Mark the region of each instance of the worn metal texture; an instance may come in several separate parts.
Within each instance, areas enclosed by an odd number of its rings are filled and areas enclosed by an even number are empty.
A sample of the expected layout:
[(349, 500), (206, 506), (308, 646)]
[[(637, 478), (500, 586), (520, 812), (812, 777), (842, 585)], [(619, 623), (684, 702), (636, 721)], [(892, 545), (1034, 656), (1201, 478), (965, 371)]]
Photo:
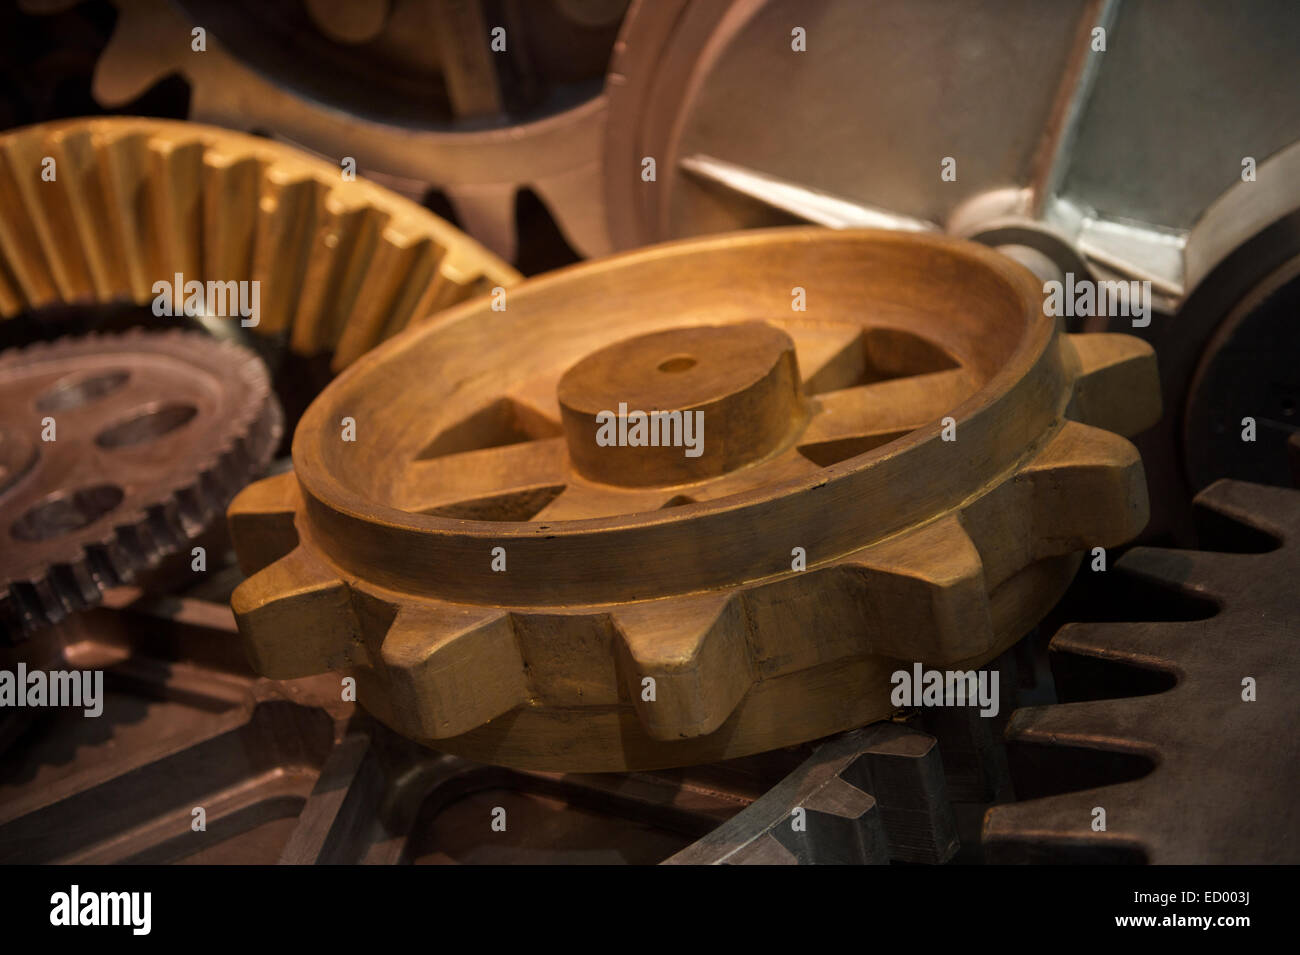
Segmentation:
[[(995, 807), (987, 813), (983, 836), (987, 857), (995, 862), (1289, 863), (1300, 861), (1300, 805), (1294, 795), (1300, 780), (1300, 701), (1293, 690), (1300, 681), (1300, 589), (1300, 491), (1223, 479), (1201, 493), (1196, 501), (1205, 551), (1135, 548), (1117, 562), (1118, 571), (1142, 585), (1126, 593), (1127, 614), (1166, 607), (1182, 616), (1136, 622), (1075, 623), (1064, 627), (1052, 641), (1059, 688), (1067, 703), (1019, 710), (1006, 731), (1019, 802)], [(1096, 828), (1097, 809), (1105, 810), (1104, 829)]]
[[(600, 153), (607, 108), (603, 87), (605, 68), (628, 0), (483, 3), (479, 0), (399, 0), (395, 2), (278, 4), (114, 0), (119, 13), (114, 32), (95, 70), (94, 99), (110, 110), (129, 103), (165, 77), (178, 74), (190, 84), (189, 119), (234, 129), (265, 132), (284, 142), (335, 160), (351, 155), (364, 174), (418, 202), (432, 187), (444, 192), (465, 230), (508, 261), (517, 253), (516, 202), (520, 189), (531, 189), (548, 208), (569, 244), (589, 256), (608, 251), (600, 185)], [(55, 12), (76, 0), (23, 0), (30, 12)], [(192, 29), (205, 28), (205, 50), (192, 50)]]
[(0, 627), (10, 640), (98, 602), (104, 589), (129, 582), (166, 556), (185, 548), (221, 515), (232, 496), (264, 470), (280, 438), (282, 419), (264, 366), (251, 351), (199, 334), (129, 332), (39, 343), (0, 354), (0, 534)]
[[(105, 672), (103, 713), (95, 719), (65, 712), (7, 708), (0, 723), (0, 862), (37, 862), (267, 864), (704, 864), (945, 862), (954, 858), (959, 815), (988, 805), (1005, 788), (997, 754), (967, 744), (987, 733), (990, 722), (970, 712), (932, 711), (808, 745), (687, 769), (619, 774), (519, 772), (433, 751), (400, 737), (344, 701), (342, 683), (333, 675), (284, 682), (255, 677), (242, 661), (229, 608), (200, 599), (148, 596), (134, 587), (110, 591), (103, 606), (70, 618), (23, 645), (0, 652), (0, 667), (66, 667)], [(807, 808), (807, 827), (791, 826), (793, 807)]]

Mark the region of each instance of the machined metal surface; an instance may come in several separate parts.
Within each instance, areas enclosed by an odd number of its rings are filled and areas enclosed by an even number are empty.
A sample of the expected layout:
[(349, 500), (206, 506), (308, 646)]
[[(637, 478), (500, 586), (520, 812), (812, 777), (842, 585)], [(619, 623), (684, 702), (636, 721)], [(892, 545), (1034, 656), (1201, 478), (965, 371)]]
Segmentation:
[[(180, 73), (191, 85), (189, 119), (234, 129), (262, 132), (335, 161), (350, 155), (365, 174), (417, 201), (432, 186), (444, 191), (467, 232), (509, 261), (516, 252), (515, 203), (520, 188), (532, 189), (549, 208), (570, 245), (589, 255), (608, 250), (600, 196), (600, 149), (607, 108), (603, 88), (604, 71), (627, 0), (548, 0), (487, 5), (477, 0), (384, 0), (374, 3), (240, 4), (154, 0), (115, 0), (120, 18), (95, 71), (94, 96), (107, 108), (121, 107), (170, 74)], [(51, 12), (71, 5), (67, 0), (23, 0), (26, 10)], [(205, 28), (206, 50), (194, 51), (192, 30)]]
[[(669, 1), (636, 3), (629, 12), (615, 59), (606, 152), (608, 214), (616, 247), (782, 221), (771, 212), (803, 214), (762, 179), (824, 194), (899, 223), (929, 222), (971, 239), (1014, 227), (1066, 267), (1084, 263), (1099, 276), (1149, 280), (1166, 302), (1179, 302), (1195, 283), (1198, 252), (1187, 247), (1198, 219), (1241, 175), (1245, 154), (1260, 164), (1300, 138), (1300, 111), (1290, 81), (1290, 65), (1300, 53), (1295, 7), (1285, 3), (1262, 4), (1248, 18), (1141, 0), (1081, 0), (1048, 6), (1015, 2), (858, 3), (780, 0)], [(633, 175), (644, 155), (656, 158), (659, 175), (649, 184)], [(725, 167), (756, 173), (754, 181), (725, 174)], [(951, 178), (940, 177), (945, 156), (956, 162)], [(697, 157), (722, 161), (716, 170), (693, 162)]]
[(199, 333), (133, 333), (58, 340), (5, 351), (0, 357), (0, 534), (0, 623), (10, 640), (98, 602), (104, 589), (126, 583), (170, 553), (182, 550), (220, 516), (231, 499), (247, 482), (263, 472), (280, 438), (283, 421), (263, 364), (249, 351)]
[[(295, 433), (294, 471), (250, 487), (231, 507), (232, 536), (249, 579), (232, 597), (237, 616), (258, 670), (283, 678), (334, 669), (356, 676), (362, 705), (397, 730), (445, 751), (522, 768), (589, 771), (681, 765), (727, 758), (824, 736), (890, 715), (888, 677), (899, 659), (960, 668), (992, 659), (1023, 635), (1060, 596), (1084, 547), (1115, 545), (1136, 535), (1147, 519), (1140, 460), (1121, 434), (1143, 429), (1158, 416), (1154, 366), (1147, 346), (1124, 336), (1060, 336), (1027, 272), (979, 246), (944, 238), (799, 229), (681, 244), (569, 270), (515, 289), (505, 310), (475, 304), (373, 353), (314, 402)], [(678, 446), (599, 441), (600, 408), (679, 409), (706, 422), (697, 456)], [(815, 303), (805, 315), (790, 306), (796, 285)], [(948, 303), (961, 294), (967, 305), (957, 323)]]
[[(1294, 797), (1300, 758), (1295, 728), (1300, 712), (1295, 695), (1300, 598), (1294, 585), (1300, 577), (1300, 491), (1224, 479), (1197, 497), (1207, 551), (1137, 548), (1117, 562), (1120, 572), (1145, 584), (1125, 605), (1130, 614), (1164, 590), (1192, 606), (1187, 619), (1070, 624), (1053, 638), (1058, 685), (1069, 703), (1017, 710), (1007, 731), (1018, 794), (1027, 801), (997, 806), (985, 817), (985, 852), (994, 862), (1135, 861), (1163, 864), (1294, 863), (1300, 859), (1300, 809)], [(1104, 828), (1096, 828), (1097, 808), (1104, 810)]]
[[(219, 287), (220, 297), (209, 293), (198, 316), (234, 322), (261, 335), (285, 335), (296, 353), (330, 353), (336, 370), (409, 324), (453, 303), (517, 282), (519, 274), (449, 224), (419, 206), (364, 179), (345, 179), (347, 170), (268, 140), (196, 124), (132, 118), (104, 118), (53, 122), (0, 134), (0, 317), (57, 304), (127, 301), (180, 311), (191, 301), (190, 283)], [(256, 286), (258, 314), (234, 312), (231, 295), (251, 305)]]
[(0, 663), (103, 670), (105, 693), (99, 718), (7, 709), (0, 725), (0, 860), (7, 863), (366, 864), (698, 864), (933, 863), (951, 860), (956, 847), (955, 810), (990, 802), (997, 792), (972, 780), (997, 760), (967, 758), (963, 740), (990, 721), (947, 712), (939, 722), (883, 723), (825, 741), (706, 766), (626, 774), (518, 772), (430, 750), (396, 735), (343, 700), (340, 681), (332, 675), (293, 681), (258, 679), (244, 665), (229, 608), (202, 599), (149, 596), (134, 587), (110, 591), (104, 605), (48, 629), (18, 650), (0, 648)]

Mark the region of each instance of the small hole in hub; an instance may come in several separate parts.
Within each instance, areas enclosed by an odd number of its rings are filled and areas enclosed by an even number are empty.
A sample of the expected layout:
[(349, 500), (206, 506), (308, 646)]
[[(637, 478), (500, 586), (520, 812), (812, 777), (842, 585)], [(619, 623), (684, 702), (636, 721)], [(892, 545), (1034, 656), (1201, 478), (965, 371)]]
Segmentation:
[(659, 371), (669, 373), (678, 373), (686, 371), (695, 366), (698, 362), (693, 357), (687, 356), (677, 356), (664, 361), (657, 366)]

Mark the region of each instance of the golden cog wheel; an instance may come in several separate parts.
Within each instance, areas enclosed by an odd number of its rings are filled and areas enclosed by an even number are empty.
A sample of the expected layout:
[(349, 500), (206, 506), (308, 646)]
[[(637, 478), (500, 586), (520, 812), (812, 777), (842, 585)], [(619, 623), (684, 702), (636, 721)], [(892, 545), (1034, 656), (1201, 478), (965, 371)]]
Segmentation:
[[(230, 506), (231, 529), (246, 579), (232, 602), (256, 669), (279, 679), (333, 670), (355, 678), (359, 702), (401, 733), (442, 750), (513, 767), (571, 771), (628, 770), (715, 761), (820, 737), (891, 715), (891, 673), (903, 667), (974, 668), (1006, 650), (1060, 597), (1086, 548), (1115, 546), (1140, 532), (1149, 513), (1140, 457), (1127, 439), (1160, 416), (1154, 353), (1129, 335), (1067, 335), (1040, 309), (1041, 287), (1028, 271), (987, 249), (946, 237), (793, 228), (674, 243), (567, 269), (514, 288), (499, 311), (487, 300), (466, 304), (369, 352), (319, 395), (294, 434), (294, 471), (251, 485)], [(661, 417), (658, 446), (632, 437), (645, 423), (636, 412), (676, 411), (697, 430)]]
[[(416, 204), (363, 179), (344, 180), (344, 169), (265, 139), (191, 123), (131, 118), (62, 120), (0, 134), (0, 318), (58, 303), (153, 302), (159, 281), (260, 282), (260, 312), (254, 332), (288, 336), (291, 349), (303, 354), (331, 352), (337, 370), (419, 317), (520, 279), (518, 273), (446, 222)], [(172, 286), (177, 310), (183, 307), (183, 286)]]

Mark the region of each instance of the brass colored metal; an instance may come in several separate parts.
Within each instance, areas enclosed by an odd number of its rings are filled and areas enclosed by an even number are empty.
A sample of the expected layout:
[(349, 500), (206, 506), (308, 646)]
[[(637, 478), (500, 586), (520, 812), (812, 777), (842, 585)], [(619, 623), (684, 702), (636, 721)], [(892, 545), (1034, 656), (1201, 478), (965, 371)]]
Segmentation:
[(169, 282), (180, 310), (183, 288), (174, 287), (178, 273), (187, 282), (260, 282), (258, 334), (287, 334), (293, 349), (304, 354), (332, 352), (334, 368), (341, 369), (374, 345), (434, 311), (519, 279), (518, 273), (450, 225), (418, 205), (363, 179), (344, 180), (344, 168), (261, 138), (190, 123), (130, 118), (104, 118), (53, 122), (0, 134), (0, 317), (53, 304), (128, 300), (147, 305), (158, 297), (155, 282)]
[[(689, 764), (759, 752), (862, 725), (892, 713), (890, 673), (904, 665), (970, 669), (1008, 648), (1058, 599), (1078, 565), (1079, 550), (1131, 540), (1148, 519), (1141, 460), (1126, 439), (1159, 417), (1156, 371), (1150, 347), (1125, 335), (1065, 336), (1040, 307), (1041, 287), (1026, 269), (984, 248), (946, 237), (799, 228), (754, 232), (661, 246), (562, 271), (511, 289), (505, 310), (471, 302), (374, 350), (330, 385), (307, 411), (294, 437), (294, 471), (251, 485), (230, 507), (231, 532), (247, 579), (231, 600), (255, 668), (276, 679), (335, 670), (356, 677), (360, 703), (398, 732), (447, 752), (531, 770), (607, 771)], [(702, 438), (673, 430), (658, 446), (630, 441), (639, 412), (680, 412)], [(594, 439), (602, 419), (615, 421), (616, 442)]]

